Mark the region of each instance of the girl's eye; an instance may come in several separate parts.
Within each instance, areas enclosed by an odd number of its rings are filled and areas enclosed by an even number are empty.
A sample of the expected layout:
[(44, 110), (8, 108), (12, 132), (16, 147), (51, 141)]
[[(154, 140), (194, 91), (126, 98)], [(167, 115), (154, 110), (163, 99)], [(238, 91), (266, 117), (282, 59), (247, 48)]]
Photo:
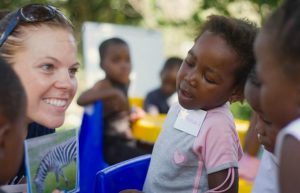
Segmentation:
[(54, 65), (52, 64), (45, 64), (41, 66), (41, 69), (46, 72), (49, 72), (53, 70), (54, 69)]
[(74, 67), (69, 70), (70, 74), (72, 77), (75, 76), (78, 71), (78, 67)]
[(216, 84), (216, 81), (210, 77), (205, 74), (204, 73), (204, 78), (208, 83), (212, 84)]
[(190, 67), (193, 67), (194, 65), (194, 63), (190, 61), (186, 60), (185, 59), (185, 63)]

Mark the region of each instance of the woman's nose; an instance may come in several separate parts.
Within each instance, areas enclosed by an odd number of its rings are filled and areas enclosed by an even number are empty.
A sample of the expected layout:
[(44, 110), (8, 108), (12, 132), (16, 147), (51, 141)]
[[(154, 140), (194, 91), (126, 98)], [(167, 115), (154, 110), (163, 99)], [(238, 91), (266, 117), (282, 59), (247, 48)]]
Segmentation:
[(64, 71), (60, 72), (56, 77), (55, 84), (55, 86), (58, 88), (62, 89), (71, 90), (75, 88), (76, 86), (76, 78), (71, 76), (70, 75), (69, 71)]

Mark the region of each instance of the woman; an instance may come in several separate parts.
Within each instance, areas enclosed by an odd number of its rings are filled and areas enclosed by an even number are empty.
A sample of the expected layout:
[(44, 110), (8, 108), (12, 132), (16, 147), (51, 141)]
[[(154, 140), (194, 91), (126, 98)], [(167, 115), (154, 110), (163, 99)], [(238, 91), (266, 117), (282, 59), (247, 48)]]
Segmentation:
[[(52, 6), (36, 4), (29, 4), (9, 14), (0, 21), (0, 54), (13, 68), (19, 76), (25, 88), (28, 100), (28, 107), (26, 115), (28, 127), (27, 139), (55, 132), (54, 128), (58, 127), (63, 124), (65, 116), (65, 112), (72, 100), (77, 89), (77, 81), (75, 75), (79, 67), (77, 56), (77, 51), (72, 24), (62, 13)], [(24, 174), (24, 163), (18, 174), (18, 178), (14, 179), (13, 183), (18, 183)]]

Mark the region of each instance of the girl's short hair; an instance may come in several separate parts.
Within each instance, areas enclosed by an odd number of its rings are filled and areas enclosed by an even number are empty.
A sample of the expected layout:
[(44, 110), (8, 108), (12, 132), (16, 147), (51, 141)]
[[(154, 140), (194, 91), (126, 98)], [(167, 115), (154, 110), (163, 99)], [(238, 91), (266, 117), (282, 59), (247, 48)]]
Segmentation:
[(127, 42), (126, 41), (122, 39), (117, 37), (112, 37), (114, 38), (110, 38), (103, 41), (99, 46), (98, 51), (99, 49), (99, 54), (101, 61), (105, 58), (108, 47), (113, 44), (119, 44), (128, 46)]
[(241, 97), (241, 101), (243, 98), (244, 88), (248, 75), (248, 74), (253, 67), (255, 63), (255, 58), (253, 50), (255, 38), (258, 32), (258, 29), (254, 23), (246, 19), (238, 19), (222, 16), (215, 15), (211, 15), (202, 27), (200, 33), (196, 39), (198, 39), (204, 32), (208, 31), (214, 34), (219, 36), (225, 40), (229, 47), (230, 47), (234, 50), (236, 54), (239, 59), (240, 67), (235, 71), (236, 80), (235, 84), (238, 88), (237, 92)]

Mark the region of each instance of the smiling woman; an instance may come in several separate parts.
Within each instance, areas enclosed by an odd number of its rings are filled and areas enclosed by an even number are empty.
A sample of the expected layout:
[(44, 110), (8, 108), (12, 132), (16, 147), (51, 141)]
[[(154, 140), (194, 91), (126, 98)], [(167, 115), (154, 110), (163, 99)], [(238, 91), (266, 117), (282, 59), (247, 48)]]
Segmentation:
[[(49, 5), (31, 4), (23, 7), (9, 14), (0, 21), (0, 55), (11, 65), (18, 75), (25, 88), (28, 100), (28, 107), (26, 115), (28, 127), (27, 139), (55, 132), (54, 128), (58, 127), (63, 124), (65, 117), (65, 111), (69, 106), (77, 90), (77, 80), (75, 75), (79, 67), (77, 59), (77, 50), (72, 25), (68, 19), (57, 9)], [(22, 167), (17, 177), (22, 177), (24, 174)], [(17, 180), (13, 183), (19, 182)]]

